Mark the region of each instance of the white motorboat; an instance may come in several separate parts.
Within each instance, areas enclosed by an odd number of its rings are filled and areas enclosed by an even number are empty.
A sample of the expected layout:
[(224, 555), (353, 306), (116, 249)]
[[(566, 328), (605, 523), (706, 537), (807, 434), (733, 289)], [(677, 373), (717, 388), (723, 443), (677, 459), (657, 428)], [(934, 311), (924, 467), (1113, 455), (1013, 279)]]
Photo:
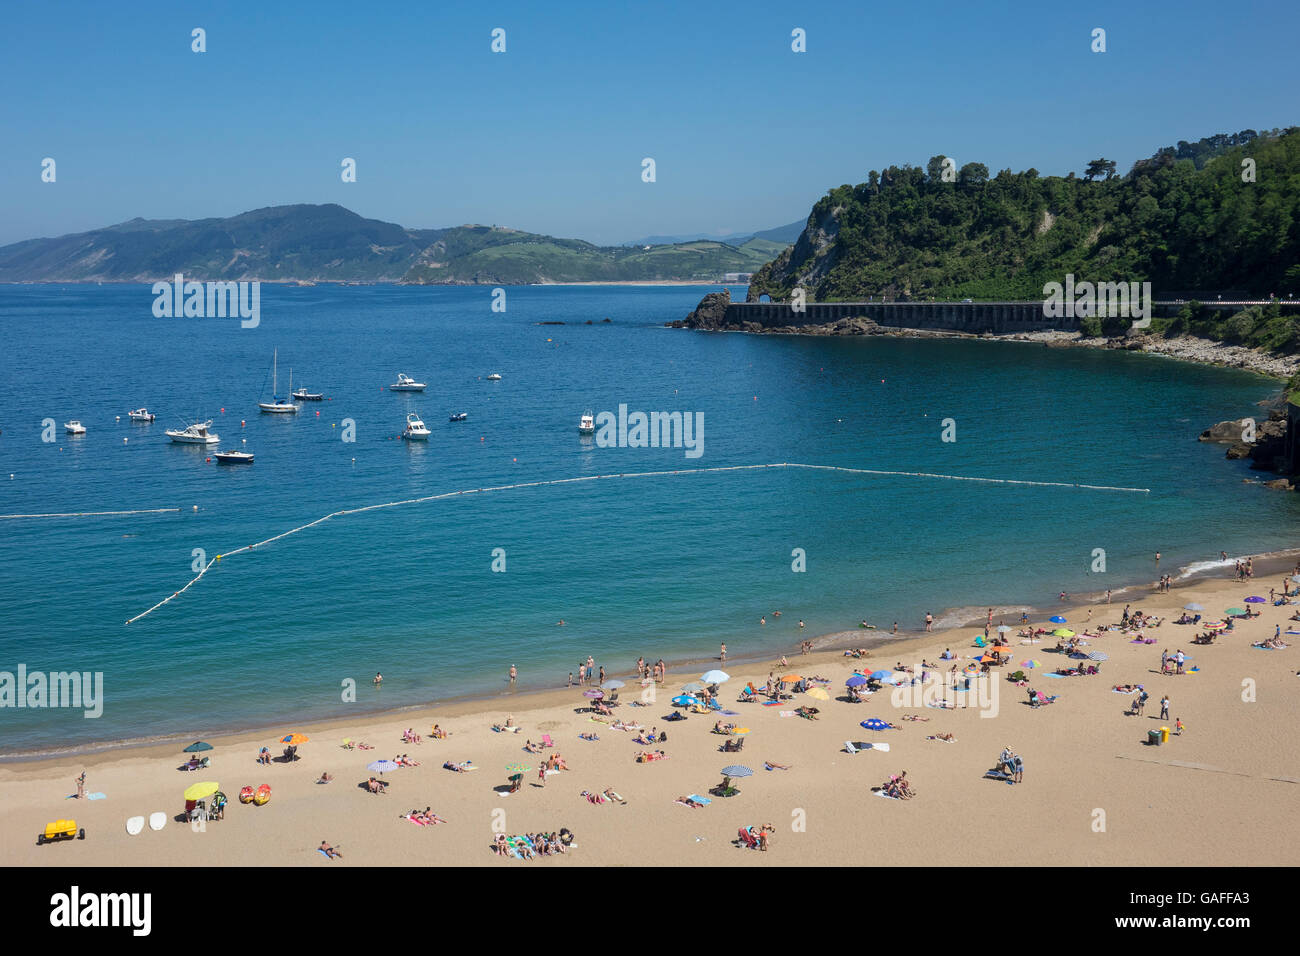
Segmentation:
[(485, 377), (489, 381), (500, 381), (503, 377), (498, 373), (492, 373)]
[(407, 425), (401, 436), (409, 440), (427, 440), (431, 433), (419, 416), (413, 413), (407, 415)]
[(291, 393), (293, 399), (297, 401), (323, 401), (324, 398), (323, 393), (315, 393), (309, 392), (305, 387), (301, 387)]
[(130, 421), (144, 423), (153, 423), (156, 416), (145, 408), (139, 408), (128, 413)]
[[(265, 413), (297, 413), (301, 407), (294, 402), (281, 399), (278, 395), (278, 348), (273, 355), (273, 397), (271, 402), (259, 402), (259, 409)], [(290, 375), (290, 389), (292, 389), (292, 369)]]
[(187, 425), (184, 429), (168, 429), (165, 433), (174, 443), (204, 445), (217, 444), (220, 440), (218, 435), (209, 431), (213, 422), (209, 420), (205, 422)]
[(73, 420), (65, 423), (65, 431), (71, 435), (82, 435), (86, 433), (85, 427), (81, 424), (79, 420)]
[(461, 412), (457, 413), (452, 413), (449, 417), (449, 422), (462, 422), (467, 421), (469, 415), (465, 412)]
[(251, 464), (254, 459), (254, 454), (236, 450), (216, 453), (213, 457), (220, 463), (227, 464)]
[(587, 410), (582, 414), (578, 428), (579, 433), (585, 435), (594, 434), (595, 430), (594, 418), (591, 410)]
[(400, 372), (397, 377), (397, 382), (389, 386), (389, 391), (420, 392), (424, 391), (426, 387), (426, 383), (417, 382), (412, 378)]

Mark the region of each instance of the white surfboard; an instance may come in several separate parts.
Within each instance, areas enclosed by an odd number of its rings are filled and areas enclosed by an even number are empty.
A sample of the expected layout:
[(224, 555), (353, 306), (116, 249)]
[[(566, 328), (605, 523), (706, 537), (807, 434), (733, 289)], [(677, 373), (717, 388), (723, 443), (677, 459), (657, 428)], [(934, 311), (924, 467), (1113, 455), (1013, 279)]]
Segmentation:
[(152, 830), (157, 831), (163, 829), (166, 824), (166, 812), (158, 811), (151, 814), (149, 818), (149, 825)]
[(126, 829), (129, 835), (137, 835), (142, 832), (145, 822), (144, 816), (136, 816), (129, 818), (126, 822)]

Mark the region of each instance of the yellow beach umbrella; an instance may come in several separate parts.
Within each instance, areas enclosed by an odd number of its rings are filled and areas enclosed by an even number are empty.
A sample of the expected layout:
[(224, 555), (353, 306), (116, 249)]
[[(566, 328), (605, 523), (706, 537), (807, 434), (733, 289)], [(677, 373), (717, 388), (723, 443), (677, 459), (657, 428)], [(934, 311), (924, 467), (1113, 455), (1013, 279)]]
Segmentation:
[(183, 795), (186, 800), (198, 800), (206, 798), (219, 790), (219, 784), (215, 782), (200, 782), (192, 785), (185, 790)]
[(828, 701), (830, 697), (826, 690), (820, 687), (814, 687), (807, 691), (805, 695), (819, 700)]
[(1075, 631), (1065, 628), (1058, 628), (1052, 632), (1053, 636), (1064, 638), (1070, 638), (1075, 636)]

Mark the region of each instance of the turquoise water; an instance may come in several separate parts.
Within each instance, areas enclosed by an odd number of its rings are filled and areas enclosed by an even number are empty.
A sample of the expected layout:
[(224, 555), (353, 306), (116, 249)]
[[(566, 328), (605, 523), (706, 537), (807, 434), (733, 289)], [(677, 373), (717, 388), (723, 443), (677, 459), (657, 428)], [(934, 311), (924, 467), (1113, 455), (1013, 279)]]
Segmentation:
[[(1194, 439), (1207, 424), (1251, 413), (1277, 386), (1262, 377), (1131, 354), (972, 341), (760, 337), (662, 329), (696, 305), (706, 288), (512, 287), (506, 313), (492, 313), (489, 288), (262, 287), (261, 326), (243, 330), (234, 319), (154, 319), (148, 286), (0, 286), (0, 514), (180, 507), (178, 515), (0, 521), (0, 670), (104, 672), (104, 716), (90, 721), (74, 710), (0, 709), (0, 748), (4, 753), (262, 723), (285, 722), (503, 690), (512, 662), (524, 688), (559, 685), (588, 653), (614, 674), (646, 658), (704, 656), (725, 639), (732, 656), (796, 647), (800, 638), (854, 627), (861, 618), (914, 630), (928, 610), (1033, 602), (1150, 578), (1156, 549), (1166, 570), (1230, 553), (1291, 547), (1300, 518), (1295, 499), (1242, 483), (1251, 472)], [(788, 462), (1149, 488), (1141, 494), (792, 470), (720, 472), (518, 489), (345, 516), (217, 565), (187, 593), (129, 627), (122, 624), (190, 581), (194, 549), (224, 553), (344, 508), (491, 485), (586, 475)], [(599, 448), (575, 429), (582, 410), (611, 410), (703, 412), (704, 455), (692, 461), (679, 449)], [(169, 444), (163, 428), (210, 416), (225, 448), (246, 440), (256, 464), (229, 468), (204, 461), (208, 452)], [(274, 347), (282, 374), (333, 397), (288, 419), (257, 414)], [(408, 410), (418, 410), (434, 433), (427, 446), (396, 441)], [(430, 384), (424, 395), (397, 395), (384, 389), (402, 371)], [(125, 412), (143, 403), (160, 416), (152, 426), (130, 425)], [(1106, 549), (1107, 573), (1090, 573), (1093, 548)], [(343, 704), (340, 683), (356, 679), (359, 701)], [(61, 425), (79, 417), (89, 434), (72, 440)], [(940, 442), (942, 419), (955, 419), (957, 442)], [(41, 442), (42, 419), (59, 423), (55, 443)], [(807, 572), (791, 572), (792, 549), (805, 549)], [(356, 421), (356, 443), (340, 441), (342, 419)], [(506, 572), (492, 573), (493, 549), (506, 549)]]

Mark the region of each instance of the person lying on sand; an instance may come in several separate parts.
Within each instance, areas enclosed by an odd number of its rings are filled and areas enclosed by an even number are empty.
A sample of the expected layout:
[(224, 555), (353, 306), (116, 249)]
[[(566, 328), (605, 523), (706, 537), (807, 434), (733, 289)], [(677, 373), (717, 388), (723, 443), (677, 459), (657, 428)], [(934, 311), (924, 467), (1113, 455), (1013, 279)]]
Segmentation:
[(819, 720), (819, 711), (816, 707), (801, 706), (795, 711), (799, 716), (814, 720)]
[(654, 751), (650, 752), (643, 751), (636, 753), (636, 762), (649, 762), (657, 760), (667, 759), (667, 755), (662, 751)]
[(578, 738), (588, 741), (597, 741), (600, 739), (596, 733), (592, 732), (593, 733), (580, 733)]
[(625, 805), (627, 802), (624, 798), (611, 788), (607, 787), (603, 791), (604, 796), (611, 800)]
[(465, 772), (470, 769), (474, 769), (471, 767), (472, 762), (467, 760), (461, 764), (457, 764), (450, 761), (445, 761), (442, 768), (458, 772)]
[(608, 802), (606, 798), (601, 794), (594, 794), (587, 790), (583, 790), (580, 795), (585, 798), (588, 802), (595, 804), (602, 804)]
[(327, 841), (323, 840), (318, 850), (326, 855), (329, 859), (342, 858), (342, 854), (338, 850), (332, 847)]
[(678, 803), (694, 808), (702, 808), (707, 805), (689, 796), (680, 796), (673, 802)]
[(902, 720), (911, 721), (928, 721), (931, 719), (920, 715), (908, 714), (904, 714), (901, 718)]
[(929, 735), (925, 738), (928, 740), (939, 740), (947, 742), (955, 742), (955, 736), (950, 732), (946, 733), (938, 733), (933, 735)]
[(792, 769), (792, 765), (785, 765), (769, 761), (765, 761), (765, 767), (769, 770), (777, 769), (782, 770), (788, 770)]
[(364, 750), (372, 750), (375, 748), (373, 746), (363, 742), (358, 742), (356, 745), (357, 749)]
[(530, 740), (528, 740), (523, 748), (526, 752), (535, 754), (537, 753), (541, 753), (544, 749), (541, 744), (535, 744)]
[(712, 732), (716, 734), (729, 735), (735, 730), (735, 725), (731, 723), (724, 723), (720, 720), (716, 722)]

